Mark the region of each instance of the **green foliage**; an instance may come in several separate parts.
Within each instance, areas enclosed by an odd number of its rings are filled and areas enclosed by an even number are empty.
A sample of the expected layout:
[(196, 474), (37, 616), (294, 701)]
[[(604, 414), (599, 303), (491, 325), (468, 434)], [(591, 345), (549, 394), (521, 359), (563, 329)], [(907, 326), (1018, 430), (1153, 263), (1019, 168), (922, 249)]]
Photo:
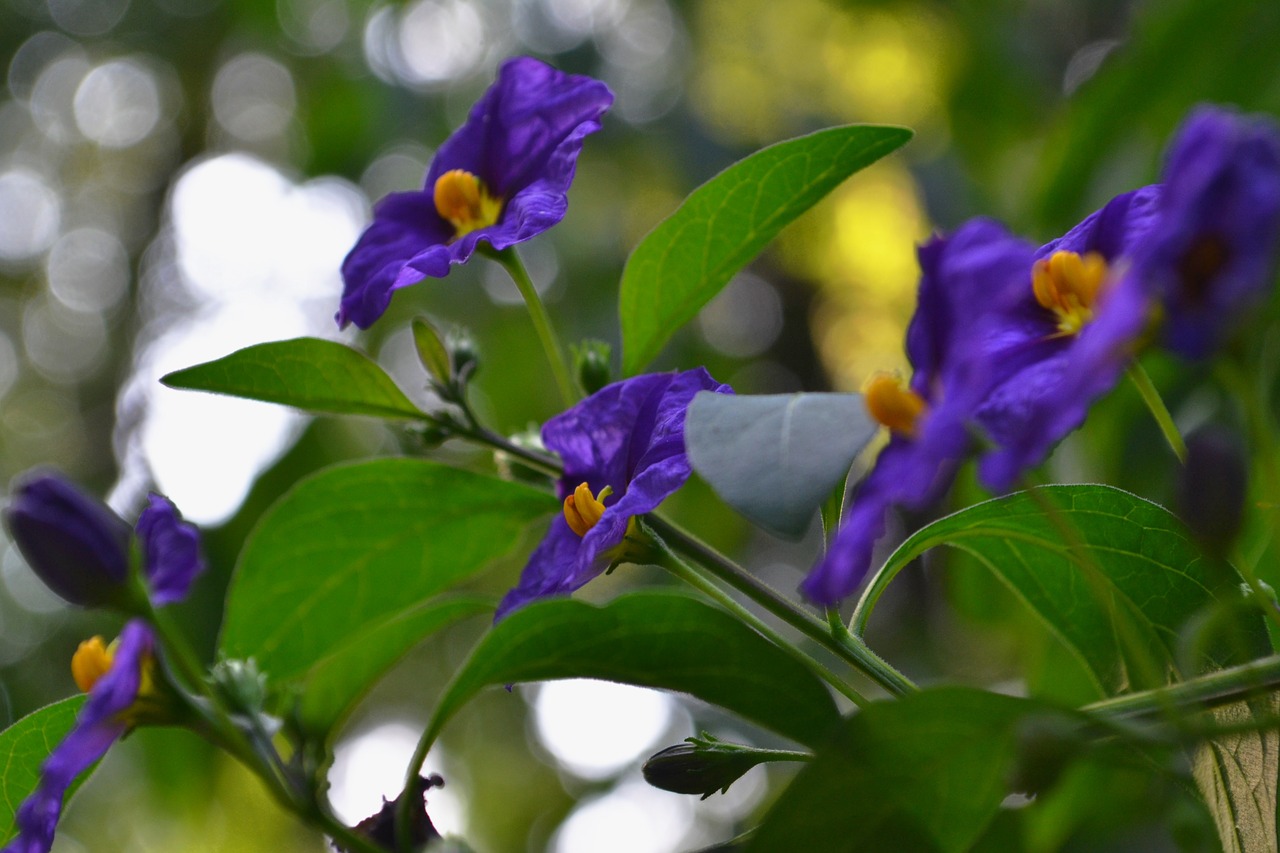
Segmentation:
[[(942, 544), (969, 554), (1004, 582), (1085, 665), (1104, 695), (1161, 685), (1179, 674), (1180, 635), (1191, 618), (1210, 609), (1219, 598), (1238, 595), (1239, 576), (1229, 564), (1204, 557), (1181, 522), (1164, 508), (1122, 490), (1100, 485), (1047, 486), (977, 504), (931, 524), (907, 539), (891, 556), (859, 606), (857, 621), (863, 627), (875, 603), (891, 579), (921, 553)], [(1219, 664), (1235, 658), (1267, 654), (1270, 646), (1259, 614), (1238, 620), (1230, 648), (1216, 650)]]
[(455, 713), (483, 687), (529, 681), (569, 678), (596, 678), (684, 692), (732, 711), (747, 719), (809, 746), (819, 743), (840, 718), (828, 689), (811, 670), (722, 610), (683, 595), (661, 592), (641, 592), (625, 595), (602, 607), (565, 598), (537, 601), (509, 615), (487, 634), (455, 676), (435, 710), (427, 732), (433, 739)]
[(842, 481), (857, 454), (874, 435), (878, 426), (869, 418), (860, 394), (810, 394), (739, 396), (702, 392), (696, 396), (687, 414), (685, 439), (691, 466), (710, 483), (720, 497), (752, 521), (781, 536), (798, 540), (808, 527), (816, 510)]
[(810, 850), (831, 853), (856, 853), (860, 851), (964, 851), (971, 847), (1009, 792), (1007, 782), (1014, 769), (1021, 724), (1040, 715), (1062, 716), (1057, 712), (1027, 700), (963, 688), (942, 688), (874, 704), (846, 720), (833, 739), (782, 793), (746, 849), (750, 851)]
[(374, 676), (430, 631), (479, 609), (473, 601), (432, 601), (435, 596), (477, 574), (494, 560), (515, 550), (531, 522), (557, 508), (554, 497), (530, 487), (425, 461), (390, 458), (329, 468), (301, 482), (267, 513), (247, 540), (229, 590), (220, 648), (227, 658), (255, 658), (274, 687), (316, 672), (307, 707), (316, 722), (330, 721), (341, 713), (343, 703), (330, 689), (351, 690)]
[(624, 348), (623, 373), (632, 376), (650, 362), (675, 330), (687, 322), (786, 226), (853, 174), (905, 144), (913, 134), (907, 128), (855, 125), (830, 128), (770, 146), (736, 163), (692, 192), (675, 212), (656, 226), (633, 251), (623, 272), (619, 307)]
[(314, 338), (299, 338), (253, 345), (219, 359), (168, 374), (160, 380), (169, 387), (210, 392), (292, 406), (313, 413), (364, 415), (396, 419), (420, 419), (423, 415), (380, 367), (366, 356), (340, 343)]
[[(44, 707), (22, 718), (0, 733), (0, 837), (0, 841), (7, 840), (16, 834), (15, 815), (23, 799), (35, 789), (39, 779), (39, 768), (54, 748), (73, 727), (76, 716), (86, 697), (74, 696)], [(65, 796), (67, 801), (90, 774), (85, 772), (73, 784)]]

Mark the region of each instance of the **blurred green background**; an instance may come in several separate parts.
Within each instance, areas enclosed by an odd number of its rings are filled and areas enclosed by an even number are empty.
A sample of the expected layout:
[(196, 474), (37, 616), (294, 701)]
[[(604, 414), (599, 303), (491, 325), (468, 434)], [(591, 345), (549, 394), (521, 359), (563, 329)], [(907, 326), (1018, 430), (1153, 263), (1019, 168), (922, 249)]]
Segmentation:
[[(517, 433), (556, 412), (555, 391), (514, 288), (482, 261), (402, 293), (372, 332), (340, 335), (331, 319), (342, 287), (336, 269), (383, 193), (418, 187), (434, 146), (459, 124), (503, 57), (527, 53), (607, 81), (619, 96), (603, 132), (587, 140), (564, 223), (522, 251), (566, 340), (617, 339), (616, 286), (627, 251), (694, 186), (759, 146), (828, 125), (855, 121), (911, 125), (919, 135), (905, 150), (850, 180), (785, 235), (667, 347), (659, 368), (705, 365), (743, 393), (857, 388), (870, 370), (905, 367), (901, 336), (914, 305), (915, 244), (974, 215), (994, 215), (1038, 241), (1056, 235), (1115, 193), (1155, 180), (1164, 141), (1190, 106), (1206, 100), (1280, 114), (1280, 4), (1266, 0), (862, 2), (815, 0), (414, 0), (4, 0), (0, 27), (0, 474), (6, 480), (35, 465), (55, 465), (133, 516), (149, 487), (164, 491), (207, 530), (212, 570), (186, 608), (186, 623), (211, 654), (222, 593), (246, 532), (271, 501), (305, 473), (341, 459), (418, 450), (412, 436), (364, 420), (307, 420), (271, 407), (160, 389), (158, 376), (251, 343), (307, 334), (352, 340), (378, 358), (417, 400), (430, 403), (407, 330), (416, 313), (471, 330), (482, 352), (477, 404), (496, 428)], [(754, 771), (727, 796), (701, 802), (644, 788), (636, 769), (643, 757), (702, 728), (768, 743), (705, 709), (646, 694), (574, 686), (489, 693), (452, 726), (429, 766), (449, 781), (429, 798), (438, 821), (481, 851), (689, 850), (731, 837), (786, 776)], [(182, 732), (143, 730), (111, 754), (71, 810), (55, 850), (319, 851), (325, 842), (280, 814), (250, 777)], [(993, 582), (976, 572), (937, 572), (932, 565), (903, 579), (874, 626), (873, 643), (915, 677), (1010, 684), (1076, 701), (1091, 698), (1066, 661)], [(385, 681), (344, 735), (333, 777), (338, 808), (354, 822), (395, 791), (419, 725), (444, 682), (485, 626), (478, 621), (431, 640)], [(66, 664), (80, 638), (119, 629), (112, 619), (67, 609), (42, 590), (7, 543), (0, 542), (0, 682), (8, 720), (74, 690)], [(1163, 501), (1172, 493), (1167, 455), (1128, 387), (1104, 402), (1107, 415), (1064, 444), (1048, 466), (1051, 479), (1101, 479)], [(694, 479), (672, 510), (788, 592), (817, 553), (816, 533), (796, 547), (751, 531)], [(1227, 404), (1198, 374), (1171, 362), (1150, 365), (1183, 422), (1207, 421)], [(584, 590), (595, 599), (657, 575), (632, 569)], [(524, 551), (486, 575), (485, 591), (499, 593), (515, 580)], [(1135, 828), (1143, 843), (1166, 843), (1156, 827)], [(461, 463), (486, 461), (446, 448)]]

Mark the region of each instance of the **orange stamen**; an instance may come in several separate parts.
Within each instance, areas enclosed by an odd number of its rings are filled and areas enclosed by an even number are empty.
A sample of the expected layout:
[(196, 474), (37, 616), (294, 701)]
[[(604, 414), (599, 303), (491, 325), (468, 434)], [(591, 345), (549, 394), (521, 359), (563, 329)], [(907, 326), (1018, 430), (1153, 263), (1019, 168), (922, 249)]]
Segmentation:
[(437, 180), (433, 189), (433, 198), (437, 212), (457, 229), (457, 237), (494, 224), (502, 210), (502, 201), (490, 194), (484, 184), (476, 175), (461, 169), (455, 169), (442, 174)]
[(1090, 252), (1082, 256), (1074, 252), (1058, 251), (1048, 258), (1036, 262), (1032, 271), (1033, 292), (1038, 304), (1054, 313), (1057, 317), (1059, 335), (1076, 335), (1092, 320), (1096, 301), (1107, 279), (1109, 269), (1106, 261), (1098, 252)]
[(886, 372), (879, 372), (872, 375), (864, 385), (863, 392), (867, 409), (874, 419), (894, 432), (907, 436), (914, 436), (918, 422), (928, 408), (926, 401), (918, 394), (910, 389), (900, 376)]
[(584, 482), (575, 489), (574, 493), (566, 497), (563, 507), (565, 519), (574, 533), (581, 537), (597, 524), (606, 510), (602, 500), (612, 493), (612, 487), (606, 486), (597, 496), (593, 495), (588, 484)]

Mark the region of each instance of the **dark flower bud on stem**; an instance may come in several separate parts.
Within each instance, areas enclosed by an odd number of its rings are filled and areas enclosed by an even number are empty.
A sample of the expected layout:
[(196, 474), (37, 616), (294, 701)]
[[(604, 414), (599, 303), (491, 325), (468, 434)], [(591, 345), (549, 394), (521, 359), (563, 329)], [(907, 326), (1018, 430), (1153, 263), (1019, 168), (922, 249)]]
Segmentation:
[(1212, 425), (1198, 430), (1187, 439), (1187, 459), (1178, 483), (1178, 512), (1209, 556), (1226, 557), (1240, 532), (1248, 485), (1247, 459), (1243, 443), (1235, 432), (1224, 426)]
[(384, 800), (382, 808), (376, 813), (363, 820), (355, 827), (355, 831), (388, 850), (398, 850), (396, 843), (396, 815), (401, 797), (409, 796), (413, 804), (409, 833), (412, 850), (418, 850), (427, 845), (442, 838), (432, 823), (426, 810), (425, 795), (432, 787), (444, 787), (444, 780), (437, 773), (426, 776), (418, 776), (415, 784), (403, 791), (399, 797), (390, 801)]
[(683, 743), (669, 747), (653, 755), (642, 767), (643, 776), (650, 785), (673, 793), (698, 794), (703, 800), (718, 791), (723, 794), (729, 787), (757, 764), (773, 761), (807, 761), (812, 757), (805, 753), (762, 749), (720, 741), (704, 731), (700, 737), (690, 737)]
[(35, 471), (24, 476), (13, 486), (10, 504), (2, 513), (10, 536), (32, 569), (50, 589), (70, 603), (87, 607), (124, 604), (129, 598), (128, 586), (130, 527), (108, 507), (58, 474)]

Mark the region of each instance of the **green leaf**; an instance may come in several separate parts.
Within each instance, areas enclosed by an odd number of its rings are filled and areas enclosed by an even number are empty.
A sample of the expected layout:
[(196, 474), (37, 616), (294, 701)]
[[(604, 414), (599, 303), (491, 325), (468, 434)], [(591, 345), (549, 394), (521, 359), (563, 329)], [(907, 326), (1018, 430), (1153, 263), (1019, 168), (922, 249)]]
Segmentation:
[[(908, 538), (893, 554), (871, 584), (854, 617), (860, 634), (876, 601), (893, 577), (920, 554), (940, 544), (964, 551), (986, 567), (1019, 597), (1087, 668), (1101, 694), (1113, 695), (1126, 690), (1159, 686), (1177, 676), (1180, 633), (1192, 617), (1208, 609), (1218, 597), (1238, 597), (1239, 576), (1229, 564), (1202, 555), (1181, 521), (1159, 505), (1118, 489), (1100, 485), (1047, 486), (986, 501), (934, 522)], [(1238, 619), (1234, 647), (1216, 663), (1268, 654), (1269, 645), (1260, 614), (1252, 613)]]
[(1027, 700), (965, 688), (944, 688), (912, 694), (895, 701), (874, 703), (846, 720), (836, 734), (783, 792), (746, 848), (749, 853), (788, 850), (852, 853), (859, 851), (967, 851), (1000, 808), (1018, 755), (1020, 724), (1032, 715), (1060, 713)]
[[(68, 698), (44, 707), (22, 718), (0, 733), (0, 800), (0, 843), (16, 835), (15, 814), (22, 802), (38, 786), (40, 766), (73, 727), (77, 713), (87, 698), (81, 695)], [(72, 785), (64, 799), (68, 801), (90, 773), (82, 773)]]
[(674, 331), (689, 320), (786, 225), (810, 208), (848, 177), (905, 144), (913, 134), (907, 128), (853, 125), (826, 129), (767, 147), (726, 169), (693, 192), (672, 215), (655, 227), (632, 252), (623, 274), (620, 297), (624, 374), (633, 375), (653, 359)]
[(531, 487), (420, 460), (393, 458), (332, 467), (300, 482), (267, 512), (247, 539), (229, 589), (220, 649), (227, 658), (254, 658), (275, 684), (302, 676), (322, 659), (337, 652), (359, 633), (374, 629), (383, 640), (398, 633), (393, 623), (445, 590), (471, 577), (495, 560), (516, 550), (531, 522), (557, 509), (555, 497)]
[(700, 392), (694, 399), (687, 413), (685, 439), (691, 465), (726, 502), (754, 522), (779, 535), (797, 540), (805, 533), (816, 510), (842, 481), (857, 454), (876, 433), (877, 425), (868, 415), (860, 394), (805, 394), (742, 396)]
[(174, 388), (204, 391), (292, 406), (313, 413), (353, 414), (398, 419), (421, 419), (423, 414), (380, 367), (363, 354), (338, 342), (312, 338), (298, 338), (254, 345), (219, 359), (168, 374), (161, 379), (161, 383)]
[[(1277, 775), (1280, 770), (1280, 734), (1273, 729), (1222, 735), (1196, 749), (1193, 764), (1193, 776), (1213, 817), (1225, 853), (1273, 853), (1277, 848)], [(1249, 703), (1241, 702), (1212, 710), (1217, 722), (1225, 726), (1247, 724), (1255, 714)], [(1262, 715), (1273, 719), (1280, 705), (1275, 693), (1258, 703)]]
[(494, 603), (486, 599), (466, 598), (437, 598), (375, 623), (347, 641), (331, 654), (313, 665), (302, 678), (303, 685), (299, 708), (300, 719), (310, 731), (322, 734), (333, 729), (386, 670), (411, 648), (427, 636), (461, 619), (480, 614), (493, 615)]
[(531, 604), (507, 616), (486, 635), (443, 693), (427, 731), (433, 740), (451, 717), (483, 687), (529, 681), (570, 678), (595, 678), (684, 692), (734, 712), (751, 721), (809, 746), (821, 742), (840, 717), (827, 687), (808, 668), (722, 610), (683, 595), (664, 592), (640, 592), (621, 596), (602, 608), (572, 599), (549, 599)]

